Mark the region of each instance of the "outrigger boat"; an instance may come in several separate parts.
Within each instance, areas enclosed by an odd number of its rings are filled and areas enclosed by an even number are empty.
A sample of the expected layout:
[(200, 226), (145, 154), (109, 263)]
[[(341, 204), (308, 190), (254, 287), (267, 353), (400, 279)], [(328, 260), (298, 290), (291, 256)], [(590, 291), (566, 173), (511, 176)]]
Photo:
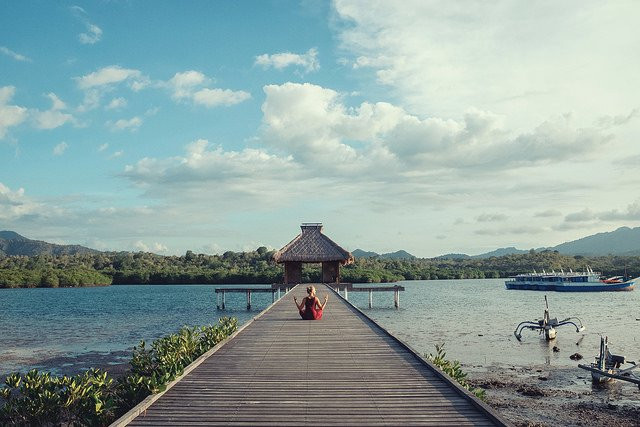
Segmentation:
[[(615, 355), (611, 354), (608, 348), (608, 337), (601, 337), (600, 350), (599, 355), (594, 357), (594, 362), (589, 365), (579, 364), (580, 368), (590, 371), (592, 376), (592, 382), (598, 384), (608, 382), (617, 379), (637, 384), (640, 389), (640, 377), (630, 372), (640, 366), (634, 362), (626, 360), (624, 356)], [(631, 367), (623, 369), (620, 367), (627, 362)]]
[(546, 308), (544, 312), (543, 319), (539, 320), (521, 322), (516, 328), (514, 332), (515, 337), (520, 341), (521, 339), (521, 334), (524, 329), (539, 330), (539, 334), (545, 333), (544, 334), (546, 340), (552, 340), (556, 338), (557, 333), (555, 328), (561, 326), (569, 324), (575, 327), (577, 333), (584, 331), (585, 329), (581, 321), (578, 317), (570, 317), (560, 321), (556, 318), (550, 318), (548, 303), (546, 295), (544, 296)]
[(544, 269), (542, 273), (535, 272), (515, 275), (505, 282), (506, 289), (525, 290), (557, 291), (568, 292), (591, 292), (614, 291), (630, 291), (634, 289), (635, 283), (639, 278), (626, 280), (621, 276), (616, 276), (609, 278), (603, 278), (601, 273), (595, 272), (587, 266), (586, 271), (580, 272), (566, 271), (556, 272), (546, 272)]

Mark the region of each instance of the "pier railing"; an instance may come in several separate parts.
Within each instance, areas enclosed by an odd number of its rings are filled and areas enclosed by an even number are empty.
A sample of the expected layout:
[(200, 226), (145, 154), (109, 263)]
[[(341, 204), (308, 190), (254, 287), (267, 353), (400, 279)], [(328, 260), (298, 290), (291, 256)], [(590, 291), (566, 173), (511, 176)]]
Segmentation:
[[(285, 294), (289, 292), (290, 288), (297, 286), (294, 284), (273, 284), (270, 288), (264, 287), (260, 288), (256, 287), (227, 287), (215, 289), (216, 297), (217, 309), (226, 309), (226, 293), (242, 293), (246, 294), (246, 305), (248, 311), (252, 306), (252, 293), (272, 293), (272, 304), (281, 298), (283, 289)], [(373, 309), (373, 292), (393, 292), (394, 296), (394, 306), (397, 310), (400, 305), (400, 292), (405, 290), (404, 286), (394, 285), (389, 286), (381, 285), (362, 285), (354, 286), (353, 283), (323, 283), (332, 288), (338, 293), (342, 292), (345, 299), (348, 300), (348, 296), (349, 292), (368, 292), (368, 307)], [(306, 285), (321, 285), (312, 283)]]
[[(281, 290), (284, 289), (284, 294), (289, 293), (290, 286), (273, 286), (270, 288), (242, 287), (238, 287), (216, 288), (215, 290), (217, 306), (217, 309), (226, 309), (226, 293), (246, 293), (247, 310), (250, 310), (252, 306), (252, 293), (272, 293), (272, 303), (280, 299), (282, 294)], [(292, 287), (296, 285), (291, 285)]]

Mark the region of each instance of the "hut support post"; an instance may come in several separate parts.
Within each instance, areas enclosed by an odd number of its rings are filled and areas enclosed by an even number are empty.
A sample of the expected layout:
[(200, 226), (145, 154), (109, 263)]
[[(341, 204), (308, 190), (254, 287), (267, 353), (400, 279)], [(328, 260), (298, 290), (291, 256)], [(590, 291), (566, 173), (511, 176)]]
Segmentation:
[(345, 300), (349, 301), (348, 300), (348, 294), (347, 285), (345, 285), (344, 290), (344, 296)]
[(373, 293), (371, 289), (369, 289), (369, 307), (371, 310), (373, 303), (373, 296), (372, 298)]
[(275, 295), (275, 290), (272, 290), (272, 303), (275, 303), (276, 300)]
[(223, 288), (222, 293), (222, 309), (224, 310), (226, 307), (226, 302), (225, 291)]
[(251, 308), (251, 290), (247, 290), (247, 310), (250, 310)]
[(220, 308), (220, 297), (218, 292), (214, 293), (216, 294), (216, 304), (218, 311)]
[(394, 291), (394, 305), (397, 310), (399, 307), (400, 302), (399, 299), (399, 288), (395, 287), (397, 288)]
[(281, 289), (279, 285), (278, 287), (277, 292), (277, 296), (279, 300), (281, 297)]

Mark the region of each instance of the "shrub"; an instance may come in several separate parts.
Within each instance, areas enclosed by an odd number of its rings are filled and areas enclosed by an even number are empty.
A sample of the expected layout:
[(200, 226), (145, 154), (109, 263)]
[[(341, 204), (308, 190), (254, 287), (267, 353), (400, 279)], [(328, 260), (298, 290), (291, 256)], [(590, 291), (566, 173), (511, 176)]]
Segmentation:
[(479, 398), (483, 400), (485, 399), (485, 390), (480, 388), (475, 388), (470, 385), (466, 379), (467, 374), (463, 372), (460, 364), (458, 360), (451, 361), (446, 359), (446, 352), (444, 348), (444, 343), (435, 345), (436, 351), (435, 355), (432, 354), (426, 355), (426, 358), (441, 369), (446, 374), (456, 381), (461, 385)]
[(130, 372), (116, 381), (105, 372), (98, 369), (91, 369), (74, 377), (64, 376), (59, 377), (33, 370), (23, 375), (15, 373), (6, 378), (4, 387), (0, 388), (0, 425), (74, 425), (85, 426), (107, 425), (126, 412), (150, 394), (164, 391), (168, 383), (183, 373), (185, 367), (214, 346), (237, 330), (237, 319), (224, 317), (215, 326), (184, 327), (177, 333), (155, 340), (148, 351), (143, 340), (138, 347), (134, 347)]

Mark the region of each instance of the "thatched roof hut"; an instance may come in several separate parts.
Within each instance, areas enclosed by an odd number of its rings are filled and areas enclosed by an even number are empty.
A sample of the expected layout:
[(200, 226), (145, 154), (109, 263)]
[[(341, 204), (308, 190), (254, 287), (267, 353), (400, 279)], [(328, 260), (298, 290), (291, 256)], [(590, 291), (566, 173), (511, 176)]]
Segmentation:
[(321, 232), (323, 227), (321, 223), (302, 223), (301, 228), (302, 232), (290, 242), (274, 254), (274, 260), (278, 263), (285, 263), (285, 283), (301, 283), (302, 263), (322, 263), (322, 281), (326, 283), (340, 282), (339, 266), (352, 263), (354, 259), (352, 254), (338, 245)]

